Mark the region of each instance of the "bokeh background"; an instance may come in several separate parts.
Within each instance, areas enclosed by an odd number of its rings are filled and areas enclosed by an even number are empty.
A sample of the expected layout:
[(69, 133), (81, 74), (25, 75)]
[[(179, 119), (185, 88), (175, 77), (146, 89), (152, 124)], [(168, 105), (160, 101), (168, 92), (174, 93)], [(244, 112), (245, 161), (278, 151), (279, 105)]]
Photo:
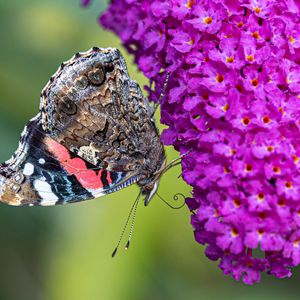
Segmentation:
[[(113, 260), (110, 255), (118, 239), (129, 210), (138, 192), (137, 187), (133, 186), (120, 192), (95, 200), (67, 206), (22, 208), (0, 205), (0, 300), (34, 300), (39, 299), (48, 300), (106, 299), (110, 300), (161, 299), (223, 299), (256, 300), (299, 299), (300, 290), (299, 285), (300, 271), (295, 269), (293, 278), (280, 280), (264, 276), (261, 283), (251, 287), (244, 285), (224, 276), (214, 263), (205, 258), (203, 248), (194, 242), (188, 209), (172, 210), (156, 197), (146, 209), (141, 205), (138, 210), (135, 230), (131, 247), (127, 252), (120, 248), (117, 256)], [(17, 147), (19, 136), (26, 122), (38, 112), (40, 91), (63, 60), (68, 60), (75, 52), (84, 51), (94, 46), (120, 48), (126, 58), (131, 76), (143, 86), (147, 81), (138, 71), (116, 37), (112, 33), (103, 31), (97, 24), (97, 16), (107, 5), (106, 1), (96, 1), (87, 9), (81, 9), (78, 0), (20, 0), (10, 1), (0, 0), (0, 161), (7, 160)], [(176, 168), (167, 173), (161, 181), (159, 193), (169, 200), (175, 193), (180, 192), (188, 196), (191, 189), (179, 178), (181, 168)], [(168, 160), (178, 156), (173, 149), (167, 148)]]

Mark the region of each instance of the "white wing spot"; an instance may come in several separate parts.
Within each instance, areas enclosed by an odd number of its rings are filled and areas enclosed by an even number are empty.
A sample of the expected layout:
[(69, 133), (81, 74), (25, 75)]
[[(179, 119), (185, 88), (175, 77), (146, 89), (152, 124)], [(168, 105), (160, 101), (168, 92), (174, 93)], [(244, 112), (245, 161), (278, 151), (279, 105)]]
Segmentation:
[(41, 165), (45, 164), (46, 160), (45, 162), (45, 159), (41, 158), (38, 160), (39, 164), (43, 164)]
[(34, 170), (34, 166), (30, 163), (26, 163), (23, 170), (23, 174), (26, 176), (29, 176), (33, 174)]
[(56, 203), (59, 199), (52, 191), (50, 184), (45, 181), (43, 181), (38, 179), (36, 180), (35, 180), (33, 184), (36, 191), (40, 196), (42, 199), (40, 205), (44, 206), (48, 206), (55, 205)]

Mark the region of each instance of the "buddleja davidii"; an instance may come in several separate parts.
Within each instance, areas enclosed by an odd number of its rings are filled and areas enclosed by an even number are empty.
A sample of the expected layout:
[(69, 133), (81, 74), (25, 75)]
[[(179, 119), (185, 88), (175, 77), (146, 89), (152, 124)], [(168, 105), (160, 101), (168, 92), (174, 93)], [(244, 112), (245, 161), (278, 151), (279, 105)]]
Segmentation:
[[(116, 32), (130, 53), (133, 53), (140, 69), (155, 85), (154, 91), (148, 87), (149, 95), (152, 100), (158, 99), (167, 71), (171, 74), (166, 97), (161, 106), (162, 122), (170, 127), (163, 132), (162, 138), (165, 144), (174, 146), (183, 153), (188, 149), (193, 151), (183, 160), (183, 174), (185, 181), (194, 187), (193, 198), (186, 200), (193, 214), (192, 219), (196, 241), (207, 245), (206, 254), (211, 260), (220, 260), (220, 267), (225, 274), (229, 274), (237, 280), (241, 278), (248, 284), (259, 281), (261, 272), (267, 272), (279, 277), (291, 276), (290, 267), (300, 264), (300, 228), (299, 119), (300, 71), (299, 67), (300, 27), (300, 6), (297, 1), (221, 1), (172, 0), (168, 1), (150, 1), (114, 0), (99, 20), (103, 26)], [(265, 254), (263, 259), (255, 255), (257, 249)]]

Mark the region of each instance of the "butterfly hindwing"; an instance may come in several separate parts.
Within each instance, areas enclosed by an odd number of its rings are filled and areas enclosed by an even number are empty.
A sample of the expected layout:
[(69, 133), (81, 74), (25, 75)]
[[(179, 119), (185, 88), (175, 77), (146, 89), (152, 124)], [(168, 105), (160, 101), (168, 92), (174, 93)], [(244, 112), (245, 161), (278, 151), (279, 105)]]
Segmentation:
[(111, 172), (101, 168), (97, 168), (71, 152), (65, 147), (59, 144), (44, 132), (39, 117), (37, 117), (28, 124), (21, 139), (19, 147), (14, 156), (0, 168), (0, 180), (5, 178), (6, 182), (2, 185), (3, 193), (2, 198), (4, 202), (14, 205), (41, 205), (45, 206), (77, 202), (95, 198), (112, 192), (135, 182), (139, 178), (132, 173), (116, 172)]

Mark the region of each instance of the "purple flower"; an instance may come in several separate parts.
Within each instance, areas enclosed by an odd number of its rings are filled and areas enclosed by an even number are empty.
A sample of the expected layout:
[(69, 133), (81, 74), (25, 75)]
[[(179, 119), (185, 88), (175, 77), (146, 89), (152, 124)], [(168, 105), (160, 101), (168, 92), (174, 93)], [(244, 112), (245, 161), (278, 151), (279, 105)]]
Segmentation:
[(300, 127), (300, 6), (297, 0), (203, 0), (199, 1), (191, 0), (149, 1), (113, 0), (109, 8), (100, 18), (101, 24), (117, 33), (128, 50), (133, 53), (141, 71), (154, 83), (155, 89), (147, 88), (151, 100), (155, 101), (159, 98), (166, 75), (170, 71), (170, 78), (165, 99), (161, 105), (161, 122), (169, 126), (162, 134), (162, 140), (167, 145), (171, 144), (182, 153), (192, 150), (182, 161), (184, 180), (193, 187), (193, 198), (186, 199), (187, 204), (193, 213), (191, 217), (196, 241), (207, 246), (205, 253), (210, 260), (221, 260), (219, 265), (225, 274), (249, 284), (260, 281), (262, 271), (280, 278), (291, 276), (291, 268), (300, 264), (300, 150), (299, 145)]
[(86, 6), (88, 6), (91, 2), (91, 0), (81, 0), (81, 5), (85, 7)]
[(182, 53), (190, 52), (193, 48), (195, 42), (191, 35), (189, 33), (182, 31), (174, 30), (170, 30), (170, 32), (169, 32), (172, 36), (173, 37), (171, 42), (170, 45), (176, 49), (178, 51)]
[(222, 25), (222, 21), (227, 15), (225, 7), (222, 4), (213, 2), (207, 2), (207, 5), (203, 5), (200, 1), (192, 7), (192, 16), (193, 18), (187, 21), (188, 23), (192, 24), (194, 28), (198, 29), (200, 31), (209, 33), (214, 34), (220, 29)]

